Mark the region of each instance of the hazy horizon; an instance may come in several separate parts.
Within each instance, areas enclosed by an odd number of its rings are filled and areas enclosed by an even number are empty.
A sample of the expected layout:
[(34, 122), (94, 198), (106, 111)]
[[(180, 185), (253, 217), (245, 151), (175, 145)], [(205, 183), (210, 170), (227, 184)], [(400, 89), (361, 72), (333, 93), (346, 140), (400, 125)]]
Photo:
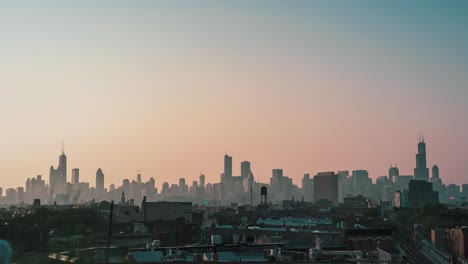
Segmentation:
[(101, 167), (104, 173), (106, 189), (111, 182), (120, 185), (124, 178), (134, 179), (140, 169), (144, 180), (154, 176), (158, 188), (165, 180), (172, 183), (183, 177), (189, 185), (203, 172), (207, 182), (219, 182), (225, 151), (233, 157), (233, 173), (239, 175), (241, 161), (249, 160), (257, 180), (268, 182), (273, 168), (280, 168), (299, 185), (304, 173), (345, 170), (367, 169), (373, 179), (387, 174), (390, 164), (397, 164), (402, 175), (413, 175), (419, 132), (424, 131), (429, 169), (437, 163), (443, 183), (467, 184), (468, 116), (468, 3), (464, 1), (349, 1), (198, 1), (1, 1), (0, 7), (0, 114), (2, 122), (0, 141), (0, 186), (4, 188), (24, 186), (26, 179), (40, 175), (48, 182), (50, 165), (57, 166), (63, 139), (68, 160), (68, 182), (73, 168), (80, 168), (80, 180), (95, 184), (95, 171)]

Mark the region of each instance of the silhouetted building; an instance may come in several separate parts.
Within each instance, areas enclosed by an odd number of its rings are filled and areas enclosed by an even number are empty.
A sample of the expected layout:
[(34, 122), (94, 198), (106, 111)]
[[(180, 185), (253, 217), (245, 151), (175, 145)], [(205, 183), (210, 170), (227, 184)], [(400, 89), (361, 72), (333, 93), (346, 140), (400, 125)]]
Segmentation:
[(429, 169), (427, 168), (426, 159), (426, 145), (424, 141), (424, 137), (422, 137), (421, 139), (420, 137), (420, 141), (418, 144), (418, 154), (416, 154), (416, 167), (414, 170), (414, 174), (415, 180), (421, 180), (428, 181), (429, 179)]
[(102, 168), (99, 168), (96, 173), (96, 190), (98, 194), (101, 194), (104, 190), (104, 175), (101, 169)]
[(354, 170), (352, 173), (352, 179), (353, 191), (354, 195), (359, 195), (368, 196), (369, 194), (369, 190), (372, 183), (372, 181), (369, 177), (368, 171), (366, 170)]
[(270, 194), (271, 200), (276, 201), (280, 201), (289, 199), (292, 195), (292, 187), (293, 189), (292, 179), (288, 177), (283, 175), (283, 169), (273, 169), (272, 172), (272, 176), (270, 179)]
[(205, 175), (203, 174), (202, 173), (199, 177), (199, 187), (203, 189), (205, 188)]
[(396, 181), (395, 177), (396, 179), (399, 175), (399, 169), (395, 166), (396, 167), (391, 166), (389, 169), (388, 176), (389, 181), (392, 183), (393, 183)]
[(408, 195), (409, 207), (414, 208), (422, 207), (428, 204), (435, 204), (439, 203), (438, 191), (433, 191), (433, 184), (424, 180), (411, 180), (409, 183), (409, 190)]
[(334, 206), (338, 206), (338, 176), (333, 172), (323, 172), (317, 174), (314, 178), (314, 199), (316, 202), (320, 200), (328, 200), (332, 202)]
[(57, 170), (56, 168), (55, 170), (53, 166), (50, 167), (49, 182), (50, 191), (51, 195), (56, 194), (64, 194), (65, 190), (65, 186), (67, 178), (67, 159), (62, 146), (62, 153), (59, 157), (59, 164)]
[(248, 161), (245, 161), (241, 162), (241, 177), (244, 178), (248, 178), (250, 173), (251, 173), (251, 169), (250, 162)]
[(232, 157), (226, 154), (224, 157), (224, 177), (229, 178), (233, 176), (232, 169)]
[(349, 172), (349, 171), (345, 170), (347, 171), (339, 171), (337, 172), (338, 178), (338, 198), (339, 202), (342, 202), (346, 194), (351, 194), (348, 182)]
[(437, 179), (441, 178), (439, 176), (439, 167), (436, 165), (435, 164), (432, 168), (432, 177), (433, 179)]
[(71, 181), (73, 185), (75, 185), (79, 183), (79, 170), (78, 168), (74, 168), (73, 170), (72, 168), (72, 177)]
[(302, 181), (302, 188), (304, 199), (305, 201), (309, 201), (309, 202), (313, 201), (314, 197), (313, 195), (314, 193), (314, 183), (313, 179), (310, 178), (310, 174), (309, 173), (305, 173), (303, 178)]

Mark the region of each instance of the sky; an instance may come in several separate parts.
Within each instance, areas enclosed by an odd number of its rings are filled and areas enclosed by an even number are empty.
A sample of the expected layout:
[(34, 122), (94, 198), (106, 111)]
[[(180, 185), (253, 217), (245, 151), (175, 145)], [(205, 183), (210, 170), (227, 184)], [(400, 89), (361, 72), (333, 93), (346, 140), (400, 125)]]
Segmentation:
[(367, 169), (372, 178), (387, 174), (390, 164), (397, 164), (402, 175), (413, 174), (419, 132), (423, 130), (427, 146), (428, 166), (438, 165), (444, 183), (468, 183), (467, 155), (468, 149), (468, 3), (464, 1), (438, 1), (426, 0), (404, 1), (242, 1), (90, 1), (37, 1), (5, 0), (0, 2), (0, 183), (3, 188), (24, 186), (26, 178), (42, 175), (47, 180), (50, 165), (57, 166), (63, 140), (68, 158), (69, 180), (72, 168), (80, 168), (80, 180), (95, 183), (95, 170), (103, 168), (106, 188), (111, 183), (121, 184), (124, 178), (134, 179), (138, 169), (142, 171), (144, 181), (153, 176), (158, 187), (164, 182), (176, 183), (183, 176), (189, 184), (203, 172), (209, 182), (219, 182), (225, 151), (233, 157), (234, 175), (240, 174), (240, 161), (249, 160), (257, 181), (268, 182), (273, 168), (280, 168), (299, 185), (304, 173), (345, 170)]

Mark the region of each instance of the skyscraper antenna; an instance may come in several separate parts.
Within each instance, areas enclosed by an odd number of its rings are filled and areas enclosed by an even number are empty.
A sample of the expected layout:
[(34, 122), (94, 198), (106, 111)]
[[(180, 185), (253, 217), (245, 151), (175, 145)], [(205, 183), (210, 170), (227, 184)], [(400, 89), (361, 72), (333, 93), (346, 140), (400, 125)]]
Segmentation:
[(64, 154), (64, 141), (62, 139), (62, 154)]
[(422, 131), (422, 141), (424, 144), (424, 135)]

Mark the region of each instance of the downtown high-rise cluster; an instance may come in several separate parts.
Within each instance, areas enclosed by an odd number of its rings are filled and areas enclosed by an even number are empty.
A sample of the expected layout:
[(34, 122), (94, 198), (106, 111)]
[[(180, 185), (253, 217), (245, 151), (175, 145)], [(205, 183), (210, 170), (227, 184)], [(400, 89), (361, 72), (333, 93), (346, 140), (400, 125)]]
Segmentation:
[(288, 177), (281, 168), (272, 169), (272, 173), (269, 183), (260, 183), (253, 174), (250, 161), (244, 161), (240, 162), (240, 175), (233, 175), (233, 158), (226, 153), (224, 157), (224, 169), (220, 176), (220, 181), (216, 183), (205, 183), (205, 175), (201, 175), (189, 185), (184, 178), (180, 178), (178, 184), (174, 183), (163, 182), (160, 191), (156, 186), (156, 181), (152, 176), (146, 182), (142, 180), (142, 176), (139, 172), (135, 180), (124, 179), (120, 185), (111, 184), (106, 189), (105, 180), (105, 174), (101, 168), (96, 169), (95, 184), (92, 188), (89, 183), (80, 181), (80, 168), (72, 168), (70, 180), (67, 175), (67, 157), (63, 148), (57, 167), (50, 166), (48, 183), (40, 174), (34, 178), (28, 178), (24, 187), (10, 188), (5, 191), (5, 197), (0, 187), (1, 204), (31, 204), (33, 200), (40, 199), (43, 204), (78, 204), (93, 201), (114, 200), (129, 203), (140, 203), (145, 196), (150, 201), (162, 200), (181, 201), (193, 201), (197, 203), (220, 205), (234, 202), (253, 206), (260, 203), (260, 190), (263, 185), (268, 189), (268, 201), (273, 204), (285, 201), (320, 202), (328, 202), (332, 206), (336, 206), (347, 198), (363, 196), (370, 201), (386, 202), (398, 207), (417, 207), (429, 203), (455, 204), (464, 202), (468, 196), (468, 185), (444, 184), (440, 178), (438, 165), (433, 165), (431, 178), (426, 160), (426, 143), (421, 135), (417, 150), (414, 175), (401, 175), (399, 168), (395, 166), (390, 167), (387, 175), (378, 177), (373, 181), (367, 170), (355, 170), (351, 171), (343, 170), (335, 172), (321, 172), (312, 177), (309, 173), (304, 174), (301, 187), (294, 184), (292, 178)]

